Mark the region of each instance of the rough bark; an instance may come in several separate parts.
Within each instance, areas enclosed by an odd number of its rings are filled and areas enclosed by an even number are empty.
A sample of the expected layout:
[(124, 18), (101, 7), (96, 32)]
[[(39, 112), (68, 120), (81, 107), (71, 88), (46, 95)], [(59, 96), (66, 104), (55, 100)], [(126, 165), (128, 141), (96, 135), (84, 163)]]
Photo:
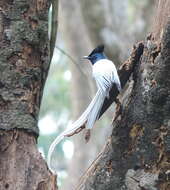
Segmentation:
[(161, 1), (159, 0), (157, 4), (157, 12), (153, 28), (154, 35), (155, 39), (159, 40), (161, 39), (164, 32), (165, 26), (167, 23), (169, 18), (170, 8), (170, 2), (166, 0), (161, 0)]
[[(170, 67), (170, 28), (169, 11), (170, 2), (168, 1), (160, 1), (158, 9), (159, 26), (155, 32), (156, 40), (155, 37), (149, 36), (144, 44), (144, 52), (133, 73), (134, 84), (131, 92), (127, 100), (123, 104), (123, 111), (121, 117), (114, 124), (113, 132), (100, 156), (87, 172), (78, 188), (78, 189), (89, 190), (147, 190), (169, 190), (170, 188), (169, 178), (170, 160), (170, 113), (170, 75), (169, 71)], [(160, 10), (160, 7), (165, 7), (162, 9), (163, 13)]]
[(37, 124), (40, 105), (44, 84), (47, 76), (49, 65), (49, 51), (48, 28), (48, 17), (49, 1), (45, 0), (2, 0), (0, 3), (0, 59), (0, 155), (0, 189), (14, 189), (18, 190), (43, 189), (56, 189), (55, 177), (51, 174), (36, 147), (36, 140), (38, 136), (38, 129)]
[[(127, 55), (127, 43), (130, 44), (129, 40), (133, 35), (129, 34), (126, 29), (128, 28), (127, 9), (127, 0), (120, 1), (118, 0), (107, 0), (102, 2), (97, 0), (92, 1), (76, 0), (70, 0), (69, 2), (66, 0), (61, 0), (61, 14), (60, 21), (61, 25), (65, 25), (62, 30), (62, 34), (64, 38), (67, 50), (71, 56), (75, 59), (82, 69), (85, 74), (86, 72), (86, 66), (81, 63), (82, 61), (81, 59), (85, 52), (88, 54), (91, 49), (97, 45), (104, 42), (107, 48), (106, 51), (107, 55), (114, 60), (117, 65), (120, 62), (121, 52), (126, 52), (125, 54)], [(91, 147), (90, 151), (82, 148), (84, 145), (84, 141), (82, 141), (82, 133), (74, 138), (75, 148), (75, 153), (73, 157), (72, 161), (69, 165), (69, 180), (65, 180), (67, 184), (71, 180), (73, 185), (77, 181), (82, 172), (87, 166), (88, 160), (92, 160), (92, 155), (94, 155), (96, 151), (97, 144), (103, 144), (105, 139), (103, 134), (107, 134), (106, 129), (102, 128), (99, 132), (99, 128), (92, 134), (95, 134), (95, 143), (93, 142), (94, 136), (93, 136), (89, 146)], [(89, 80), (90, 76), (88, 74), (88, 78), (85, 77), (77, 66), (78, 65), (71, 65), (72, 79), (71, 93), (72, 101), (73, 118), (77, 118), (84, 110), (87, 106), (89, 102), (89, 94), (90, 96), (89, 89), (90, 85)], [(68, 189), (72, 187), (71, 185), (68, 185)], [(63, 188), (66, 189), (66, 186)]]
[[(118, 71), (118, 73), (121, 83), (121, 87), (124, 88), (133, 72), (134, 72), (136, 66), (140, 59), (142, 54), (143, 54), (143, 50), (144, 46), (142, 42), (141, 42), (136, 45), (138, 46), (134, 46), (133, 50), (130, 57), (129, 58), (120, 68)], [(101, 117), (104, 112), (108, 109), (113, 102), (116, 102), (116, 99), (119, 93), (117, 89), (116, 85), (113, 85), (113, 86), (110, 91), (109, 96), (109, 98), (106, 98), (100, 112), (99, 118)]]
[(1, 154), (0, 161), (0, 189), (3, 190), (9, 189), (7, 190), (57, 190), (56, 183), (56, 177), (49, 172), (47, 165), (45, 161), (37, 149), (36, 144), (35, 135), (24, 131), (15, 129), (10, 131), (0, 131), (0, 156)]

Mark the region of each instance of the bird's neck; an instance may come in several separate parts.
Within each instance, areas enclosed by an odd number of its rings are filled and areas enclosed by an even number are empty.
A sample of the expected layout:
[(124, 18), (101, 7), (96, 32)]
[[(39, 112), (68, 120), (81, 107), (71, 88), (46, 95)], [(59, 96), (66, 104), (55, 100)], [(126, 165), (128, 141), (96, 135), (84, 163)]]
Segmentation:
[(93, 65), (98, 61), (102, 59), (106, 59), (106, 55), (105, 57), (104, 53), (95, 53), (92, 58), (91, 61), (92, 65)]

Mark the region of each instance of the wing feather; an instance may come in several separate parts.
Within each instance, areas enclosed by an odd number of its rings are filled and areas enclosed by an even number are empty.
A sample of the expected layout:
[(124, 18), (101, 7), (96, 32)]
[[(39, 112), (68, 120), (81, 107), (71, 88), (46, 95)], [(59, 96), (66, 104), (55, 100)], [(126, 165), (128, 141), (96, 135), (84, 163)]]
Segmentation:
[(102, 59), (94, 64), (93, 69), (93, 77), (95, 78), (98, 89), (106, 96), (108, 96), (110, 89), (114, 83), (116, 84), (119, 91), (121, 90), (121, 86), (118, 74), (115, 66), (112, 61), (106, 59)]

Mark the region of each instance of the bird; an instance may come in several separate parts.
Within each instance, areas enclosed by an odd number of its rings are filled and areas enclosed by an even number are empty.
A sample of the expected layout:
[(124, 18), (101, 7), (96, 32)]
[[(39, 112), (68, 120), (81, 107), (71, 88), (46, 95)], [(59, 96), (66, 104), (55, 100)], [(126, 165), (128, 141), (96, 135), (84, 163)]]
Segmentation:
[(84, 128), (86, 128), (86, 133), (85, 137), (86, 141), (88, 141), (90, 137), (90, 131), (93, 127), (96, 121), (99, 118), (101, 109), (105, 100), (105, 99), (109, 99), (109, 92), (114, 84), (119, 92), (121, 91), (121, 85), (119, 77), (117, 71), (116, 67), (112, 61), (107, 58), (104, 52), (104, 45), (102, 44), (98, 46), (87, 56), (82, 57), (88, 60), (91, 62), (92, 66), (92, 75), (96, 82), (97, 90), (96, 94), (92, 100), (89, 105), (79, 118), (73, 123), (69, 129), (67, 129), (56, 138), (50, 146), (48, 153), (47, 160), (48, 165), (51, 170), (51, 158), (55, 148), (58, 143), (66, 137), (72, 136), (73, 134), (77, 133), (83, 129)]

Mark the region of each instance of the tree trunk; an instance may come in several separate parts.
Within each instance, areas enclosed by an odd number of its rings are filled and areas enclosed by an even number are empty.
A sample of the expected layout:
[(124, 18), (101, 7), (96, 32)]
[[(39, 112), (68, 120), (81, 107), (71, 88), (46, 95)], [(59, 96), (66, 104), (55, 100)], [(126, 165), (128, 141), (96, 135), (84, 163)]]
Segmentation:
[(38, 134), (38, 129), (37, 124), (40, 105), (44, 84), (47, 76), (49, 65), (49, 59), (48, 20), (49, 1), (45, 0), (32, 0), (28, 1), (24, 0), (2, 0), (0, 3), (0, 59), (0, 156), (0, 189), (21, 190), (43, 190), (47, 189), (52, 190), (57, 189), (55, 181), (56, 177), (52, 175), (42, 157), (38, 151), (36, 145)]
[(123, 111), (121, 115), (114, 124), (113, 132), (100, 156), (87, 172), (77, 189), (86, 190), (170, 190), (169, 176), (170, 166), (170, 84), (170, 18), (170, 0), (160, 0), (158, 6), (157, 21), (155, 25), (155, 30), (152, 36), (148, 36), (147, 40), (144, 43), (144, 52), (137, 64), (133, 73), (133, 78), (134, 82), (133, 87), (129, 96), (125, 103), (122, 103)]

